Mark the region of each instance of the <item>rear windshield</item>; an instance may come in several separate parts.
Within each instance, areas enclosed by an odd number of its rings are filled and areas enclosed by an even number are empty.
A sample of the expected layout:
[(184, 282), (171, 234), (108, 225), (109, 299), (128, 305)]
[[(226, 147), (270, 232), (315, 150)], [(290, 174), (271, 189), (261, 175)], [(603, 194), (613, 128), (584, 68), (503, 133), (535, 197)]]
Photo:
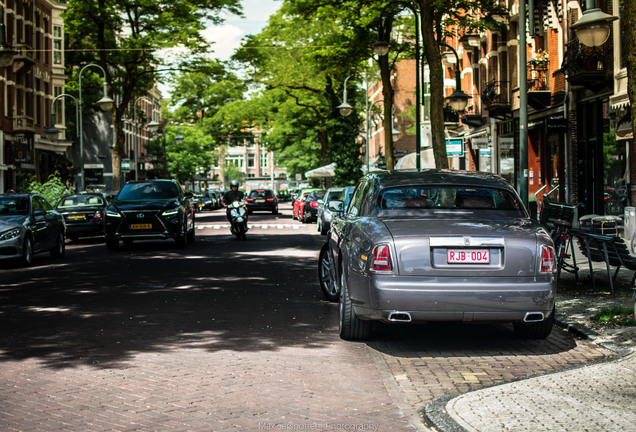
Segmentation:
[(62, 199), (58, 204), (57, 208), (59, 209), (75, 207), (92, 206), (102, 206), (106, 203), (103, 198), (99, 196), (77, 195), (73, 196), (69, 196)]
[(414, 186), (391, 188), (381, 192), (377, 206), (378, 209), (449, 209), (488, 210), (507, 210), (520, 211), (522, 207), (517, 198), (509, 191), (503, 189), (480, 187), (460, 187), (434, 186), (428, 185), (426, 186)]
[(178, 191), (176, 185), (172, 183), (158, 183), (151, 182), (147, 183), (136, 183), (126, 184), (118, 194), (117, 199), (125, 201), (130, 200), (157, 199), (169, 199), (178, 197)]
[(249, 198), (273, 198), (274, 196), (272, 191), (268, 190), (254, 190), (250, 192)]

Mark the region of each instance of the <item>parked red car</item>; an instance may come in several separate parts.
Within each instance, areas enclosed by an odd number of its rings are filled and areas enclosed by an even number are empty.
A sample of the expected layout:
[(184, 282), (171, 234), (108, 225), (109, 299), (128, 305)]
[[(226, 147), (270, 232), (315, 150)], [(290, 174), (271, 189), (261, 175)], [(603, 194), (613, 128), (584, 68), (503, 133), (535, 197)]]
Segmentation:
[(318, 190), (322, 190), (318, 188), (307, 188), (309, 189), (305, 189), (301, 190), (297, 197), (293, 202), (293, 219), (300, 220), (300, 214), (299, 216), (300, 210), (301, 202), (309, 193)]

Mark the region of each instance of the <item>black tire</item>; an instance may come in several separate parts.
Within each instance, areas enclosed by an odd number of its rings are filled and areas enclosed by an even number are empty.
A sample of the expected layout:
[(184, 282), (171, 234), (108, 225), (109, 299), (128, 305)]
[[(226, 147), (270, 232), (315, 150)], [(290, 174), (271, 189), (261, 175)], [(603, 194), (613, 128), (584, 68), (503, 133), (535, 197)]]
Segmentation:
[(20, 263), (24, 266), (30, 266), (33, 261), (33, 241), (31, 237), (27, 235), (24, 240), (22, 252), (22, 255), (20, 259)]
[(550, 334), (554, 325), (555, 317), (555, 308), (552, 312), (544, 321), (528, 323), (524, 322), (514, 322), (513, 326), (516, 336), (523, 339), (546, 339)]
[(188, 232), (187, 239), (189, 243), (194, 243), (196, 238), (196, 232), (195, 219), (193, 216), (192, 225), (192, 230)]
[(342, 339), (353, 341), (365, 341), (371, 338), (371, 328), (372, 322), (359, 319), (356, 315), (349, 295), (348, 288), (344, 274), (342, 270), (340, 280), (339, 313), (339, 334)]
[(278, 208), (277, 206), (272, 212), (273, 215), (277, 215), (279, 213)]
[(50, 253), (51, 257), (56, 258), (60, 258), (64, 257), (65, 253), (65, 240), (63, 232), (59, 232), (58, 235), (54, 248), (50, 250)]
[(331, 263), (332, 259), (329, 253), (329, 245), (325, 244), (321, 249), (318, 261), (318, 276), (321, 289), (326, 299), (331, 302), (337, 302), (339, 298), (339, 287), (334, 281), (334, 271)]
[(117, 239), (108, 239), (105, 241), (106, 247), (109, 251), (117, 251), (119, 247), (119, 240)]

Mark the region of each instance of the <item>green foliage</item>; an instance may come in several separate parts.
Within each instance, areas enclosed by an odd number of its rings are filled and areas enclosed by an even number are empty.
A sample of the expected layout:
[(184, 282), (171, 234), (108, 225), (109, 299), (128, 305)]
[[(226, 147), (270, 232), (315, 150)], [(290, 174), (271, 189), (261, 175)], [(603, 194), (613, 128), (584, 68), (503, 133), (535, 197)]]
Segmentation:
[(229, 188), (229, 183), (233, 180), (237, 180), (241, 184), (244, 179), (244, 175), (238, 166), (231, 162), (226, 162), (223, 166), (223, 171), (224, 175), (223, 182), (225, 186)]
[(55, 206), (60, 199), (64, 196), (74, 193), (73, 188), (68, 189), (61, 179), (60, 175), (57, 171), (55, 174), (50, 175), (46, 182), (42, 183), (32, 179), (28, 185), (27, 190), (32, 193), (37, 193), (43, 196), (51, 205)]
[(589, 319), (592, 320), (590, 321), (614, 328), (621, 327), (627, 327), (636, 326), (636, 322), (634, 314), (634, 308), (623, 306), (612, 306), (614, 307), (603, 308)]

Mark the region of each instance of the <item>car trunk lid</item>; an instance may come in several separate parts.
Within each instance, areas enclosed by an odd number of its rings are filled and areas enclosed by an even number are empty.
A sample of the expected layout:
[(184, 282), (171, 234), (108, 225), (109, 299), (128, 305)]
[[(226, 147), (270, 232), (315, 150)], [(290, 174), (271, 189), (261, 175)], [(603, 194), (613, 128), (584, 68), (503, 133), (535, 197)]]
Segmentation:
[(536, 260), (536, 225), (524, 219), (446, 219), (442, 217), (415, 219), (396, 219), (383, 221), (394, 239), (395, 259), (398, 274), (408, 276), (460, 277), (463, 275), (491, 277), (531, 277), (535, 274)]

